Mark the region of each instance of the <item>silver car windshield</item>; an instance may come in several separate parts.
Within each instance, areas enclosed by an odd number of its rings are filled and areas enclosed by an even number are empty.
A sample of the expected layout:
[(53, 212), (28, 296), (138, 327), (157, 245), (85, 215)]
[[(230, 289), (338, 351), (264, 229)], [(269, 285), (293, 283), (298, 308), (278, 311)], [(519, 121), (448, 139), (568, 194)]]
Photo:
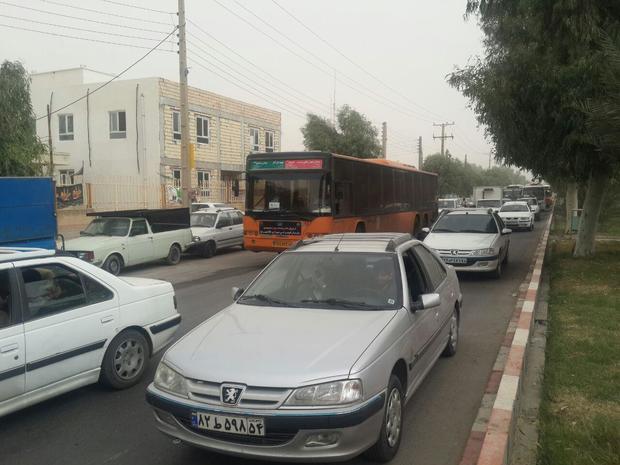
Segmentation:
[(191, 227), (213, 227), (215, 223), (217, 217), (217, 213), (196, 213), (191, 215)]
[(395, 254), (339, 252), (288, 252), (283, 254), (271, 264), (245, 292), (237, 302), (241, 304), (255, 305), (316, 308), (346, 310), (375, 310), (396, 309), (402, 306), (400, 278), (398, 262)]
[(126, 218), (97, 218), (91, 222), (85, 230), (80, 232), (81, 235), (86, 236), (126, 236), (129, 230), (130, 220)]
[(487, 214), (455, 214), (442, 216), (435, 224), (432, 229), (432, 233), (469, 233), (496, 234), (498, 231), (496, 224), (492, 216)]

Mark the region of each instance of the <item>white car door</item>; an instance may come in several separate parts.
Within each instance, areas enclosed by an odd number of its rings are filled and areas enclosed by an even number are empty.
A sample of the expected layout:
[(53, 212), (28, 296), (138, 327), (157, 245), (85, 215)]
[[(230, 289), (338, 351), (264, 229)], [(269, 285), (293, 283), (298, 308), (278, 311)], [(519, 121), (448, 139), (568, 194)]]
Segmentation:
[(148, 228), (146, 220), (142, 219), (133, 219), (129, 235), (126, 239), (127, 243), (127, 248), (126, 248), (128, 259), (127, 265), (132, 265), (147, 262), (153, 259), (154, 250), (154, 243), (153, 234)]
[(503, 230), (507, 229), (504, 222), (499, 215), (495, 214), (493, 215), (497, 225), (498, 230), (497, 239), (497, 246), (501, 249), (499, 257), (501, 261), (508, 253), (510, 241), (510, 234), (503, 234)]
[(25, 385), (25, 347), (24, 328), (21, 317), (18, 288), (12, 270), (14, 265), (10, 263), (0, 263), (0, 415), (2, 411), (2, 403), (24, 393)]
[(231, 213), (233, 220), (233, 230), (234, 234), (232, 238), (232, 245), (238, 246), (243, 244), (243, 215), (240, 211), (235, 211)]
[(219, 213), (216, 225), (216, 242), (218, 248), (230, 247), (233, 243), (234, 234), (233, 227), (233, 219), (231, 213), (226, 211), (227, 212), (221, 212)]
[(48, 260), (17, 264), (25, 301), (24, 310), (24, 324), (26, 348), (26, 392), (82, 374), (86, 376), (96, 376), (104, 354), (104, 348), (115, 335), (115, 329), (118, 319), (118, 299), (114, 291), (102, 282), (62, 263)]

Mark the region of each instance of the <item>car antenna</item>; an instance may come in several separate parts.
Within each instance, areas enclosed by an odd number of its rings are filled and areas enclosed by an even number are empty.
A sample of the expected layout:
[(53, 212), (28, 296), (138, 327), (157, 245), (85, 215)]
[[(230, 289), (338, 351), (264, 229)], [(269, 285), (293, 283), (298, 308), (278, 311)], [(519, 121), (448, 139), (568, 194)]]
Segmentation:
[(341, 237), (338, 242), (334, 250), (334, 252), (338, 252), (339, 250), (339, 246), (342, 241), (344, 237), (344, 233), (342, 233)]

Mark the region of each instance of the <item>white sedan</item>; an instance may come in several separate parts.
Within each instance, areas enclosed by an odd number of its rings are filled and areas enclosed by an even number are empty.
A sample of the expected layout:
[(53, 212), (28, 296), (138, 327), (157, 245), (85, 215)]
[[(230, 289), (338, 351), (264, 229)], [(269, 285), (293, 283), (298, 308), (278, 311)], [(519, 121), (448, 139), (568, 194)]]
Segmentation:
[(491, 272), (495, 278), (501, 277), (503, 267), (508, 261), (511, 229), (506, 228), (501, 218), (490, 209), (462, 209), (453, 211), (441, 216), (430, 229), (426, 228), (422, 230), (426, 235), (424, 243), (438, 252), (444, 262), (453, 266), (459, 272)]
[(37, 249), (0, 249), (0, 417), (68, 391), (99, 381), (115, 389), (127, 388), (137, 383), (145, 372), (150, 356), (169, 344), (182, 319), (176, 309), (176, 298), (171, 283), (141, 278), (118, 278), (99, 268), (74, 257), (56, 256), (54, 252)]
[(526, 229), (530, 231), (534, 230), (535, 215), (526, 202), (520, 201), (510, 201), (512, 202), (507, 202), (500, 208), (499, 215), (504, 222), (506, 226), (512, 229)]

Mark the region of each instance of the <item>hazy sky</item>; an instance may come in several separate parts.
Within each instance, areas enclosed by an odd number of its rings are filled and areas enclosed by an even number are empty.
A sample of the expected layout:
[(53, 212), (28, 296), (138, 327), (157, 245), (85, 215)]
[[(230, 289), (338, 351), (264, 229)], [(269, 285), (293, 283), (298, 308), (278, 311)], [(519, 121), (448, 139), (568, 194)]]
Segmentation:
[[(487, 166), (489, 148), (464, 97), (446, 84), (446, 74), (482, 52), (481, 35), (475, 21), (462, 19), (466, 0), (275, 0), (186, 0), (189, 33), (190, 85), (281, 111), (284, 150), (304, 149), (300, 129), (307, 110), (330, 117), (334, 86), (337, 106), (347, 104), (364, 114), (379, 128), (383, 120), (388, 123), (388, 158), (417, 164), (417, 137), (422, 136), (425, 155), (439, 151), (439, 140), (433, 140), (433, 133), (440, 135), (440, 128), (431, 126), (433, 122), (454, 121), (455, 125), (446, 130), (455, 137), (446, 141), (447, 148), (461, 160), (467, 152), (469, 161)], [(6, 25), (150, 48), (173, 29), (177, 16), (164, 13), (176, 11), (177, 0), (0, 0), (0, 59), (21, 60), (30, 71), (44, 71), (84, 65), (95, 70), (118, 73), (145, 53), (145, 49), (86, 41), (7, 28)], [(176, 53), (155, 52), (126, 74), (127, 78), (158, 76), (178, 80), (178, 62)], [(56, 16), (21, 8), (15, 5), (66, 15)], [(303, 26), (279, 8), (278, 4), (298, 18)], [(128, 5), (160, 10), (164, 12), (145, 11)], [(173, 42), (162, 45), (164, 49), (175, 50)], [(114, 25), (83, 21), (77, 18), (110, 23)]]

